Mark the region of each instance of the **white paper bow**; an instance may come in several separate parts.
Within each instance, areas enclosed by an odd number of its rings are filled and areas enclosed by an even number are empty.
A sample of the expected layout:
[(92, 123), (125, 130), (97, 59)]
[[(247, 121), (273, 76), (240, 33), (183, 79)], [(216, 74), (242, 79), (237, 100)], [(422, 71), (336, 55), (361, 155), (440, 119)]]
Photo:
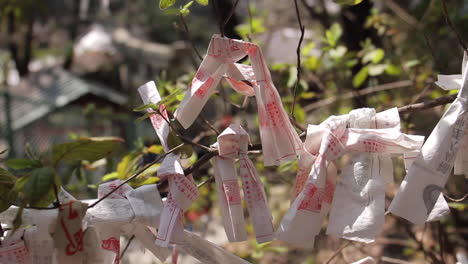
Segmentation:
[[(192, 124), (215, 89), (222, 77), (226, 77), (233, 89), (242, 94), (249, 96), (255, 95), (257, 102), (260, 131), (265, 166), (279, 165), (285, 161), (296, 159), (297, 153), (301, 148), (302, 142), (291, 124), (282, 104), (281, 99), (275, 87), (260, 48), (255, 44), (247, 42), (225, 38), (216, 35), (212, 37), (208, 50), (208, 53), (202, 62), (183, 100), (174, 115), (185, 129)], [(252, 66), (239, 64), (235, 62), (248, 55)]]
[(232, 124), (219, 135), (217, 145), (219, 152), (219, 156), (213, 158), (212, 162), (214, 167), (215, 177), (223, 220), (223, 224), (229, 241), (233, 242), (246, 240), (247, 236), (242, 208), (242, 204), (235, 165), (235, 159), (239, 159), (240, 163), (240, 175), (242, 182), (244, 196), (256, 235), (257, 241), (261, 243), (267, 242), (272, 240), (274, 231), (272, 224), (271, 212), (269, 210), (263, 185), (259, 177), (254, 165), (247, 155), (249, 136), (245, 130), (239, 125)]

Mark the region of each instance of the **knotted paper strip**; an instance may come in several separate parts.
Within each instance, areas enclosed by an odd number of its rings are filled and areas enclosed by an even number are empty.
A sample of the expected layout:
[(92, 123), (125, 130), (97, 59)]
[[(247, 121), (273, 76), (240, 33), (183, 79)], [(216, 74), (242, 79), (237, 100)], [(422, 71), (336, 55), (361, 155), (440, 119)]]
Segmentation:
[[(274, 85), (269, 71), (259, 46), (252, 43), (222, 37), (215, 35), (211, 40), (207, 54), (201, 64), (183, 100), (174, 115), (184, 128), (188, 128), (199, 114), (218, 84), (222, 77), (226, 77), (233, 89), (242, 94), (249, 96), (255, 95), (257, 102), (260, 131), (265, 166), (279, 165), (285, 161), (296, 159), (296, 155), (301, 148), (302, 143), (297, 133), (290, 122), (282, 104), (281, 99)], [(248, 55), (252, 66), (244, 65), (235, 63)]]
[(178, 156), (172, 153), (167, 155), (158, 171), (158, 176), (162, 179), (167, 178), (169, 183), (169, 191), (166, 203), (162, 212), (156, 243), (158, 246), (167, 247), (171, 243), (179, 244), (181, 242), (183, 229), (183, 212), (190, 207), (199, 195), (198, 189), (191, 175), (185, 177), (183, 169)]
[[(340, 180), (337, 184), (334, 196), (327, 230), (327, 234), (335, 235), (344, 238), (357, 241), (371, 243), (380, 232), (384, 222), (385, 196), (385, 184), (389, 183), (393, 181), (393, 167), (390, 155), (383, 155), (376, 153), (354, 153), (350, 161), (342, 171)], [(365, 108), (350, 111), (348, 118), (348, 127), (353, 128), (359, 128), (376, 129), (376, 134), (379, 129), (388, 128), (400, 133), (400, 122), (398, 110), (395, 108), (376, 114), (375, 109)]]
[[(389, 211), (414, 223), (422, 225), (430, 218), (440, 218), (440, 214), (444, 214), (449, 209), (445, 206), (445, 210), (441, 210), (437, 215), (431, 214), (440, 204), (445, 205), (445, 202), (441, 199), (442, 192), (454, 165), (456, 157), (463, 142), (467, 125), (466, 114), (468, 107), (468, 80), (465, 61), (464, 66), (461, 87), (457, 97), (433, 130), (422, 148), (420, 154), (409, 170), (396, 195), (389, 208)], [(458, 80), (455, 77), (446, 79), (439, 76), (438, 85), (445, 89), (452, 86), (450, 80)]]
[(65, 204), (61, 204), (59, 210), (56, 227), (54, 234), (54, 243), (56, 250), (58, 263), (62, 263), (79, 264), (83, 263), (84, 255), (84, 248), (83, 244), (84, 240), (83, 224), (83, 219), (88, 208), (87, 204), (75, 200)]
[[(169, 150), (167, 142), (167, 138), (170, 130), (169, 125), (166, 120), (170, 120), (169, 119), (166, 108), (164, 104), (161, 104), (159, 108), (160, 113), (164, 116), (157, 113), (152, 109), (147, 109), (148, 113), (154, 112), (155, 114), (151, 115), (150, 118), (153, 127), (156, 132), (158, 137), (160, 140), (161, 144), (166, 152)], [(145, 105), (151, 103), (156, 104), (160, 102), (161, 98), (157, 89), (156, 84), (152, 81), (151, 81), (143, 85), (138, 88), (138, 91)]]
[(310, 248), (314, 246), (314, 237), (319, 233), (322, 220), (327, 214), (333, 199), (333, 195), (335, 187), (336, 171), (332, 162), (347, 152), (361, 152), (391, 154), (400, 153), (420, 148), (424, 137), (406, 135), (391, 129), (359, 129), (347, 128), (348, 116), (332, 116), (317, 127), (309, 124), (306, 141), (304, 145), (304, 151), (310, 153), (303, 155), (312, 163), (309, 175), (304, 183), (304, 172), (308, 169), (300, 169), (295, 189), (300, 191), (283, 219), (277, 232), (277, 238), (291, 243)]
[(263, 184), (260, 179), (254, 165), (247, 155), (249, 136), (245, 130), (238, 124), (232, 124), (219, 135), (217, 145), (219, 152), (219, 156), (212, 159), (218, 195), (223, 219), (223, 224), (229, 241), (233, 242), (247, 240), (247, 235), (242, 208), (242, 204), (235, 165), (235, 159), (239, 159), (240, 165), (240, 175), (242, 182), (244, 197), (251, 217), (257, 240), (260, 243), (271, 241), (273, 237), (274, 230), (272, 224), (271, 212), (269, 210)]

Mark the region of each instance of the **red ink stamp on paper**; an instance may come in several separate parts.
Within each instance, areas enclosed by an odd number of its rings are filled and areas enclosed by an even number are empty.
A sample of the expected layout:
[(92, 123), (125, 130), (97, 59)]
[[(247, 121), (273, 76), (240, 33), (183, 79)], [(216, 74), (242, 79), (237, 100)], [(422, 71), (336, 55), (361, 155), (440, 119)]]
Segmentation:
[(299, 208), (299, 210), (306, 210), (319, 213), (321, 209), (322, 205), (323, 194), (323, 190), (318, 189), (314, 184), (310, 183), (303, 188), (305, 188), (304, 192), (305, 196), (304, 200), (300, 203)]
[(229, 205), (237, 205), (241, 203), (241, 199), (239, 186), (237, 181), (238, 180), (235, 179), (231, 180), (223, 181), (223, 190), (225, 194), (226, 200)]
[(214, 82), (214, 79), (211, 77), (206, 80), (206, 81), (203, 85), (199, 87), (195, 93), (199, 98), (204, 98), (208, 93), (212, 86)]

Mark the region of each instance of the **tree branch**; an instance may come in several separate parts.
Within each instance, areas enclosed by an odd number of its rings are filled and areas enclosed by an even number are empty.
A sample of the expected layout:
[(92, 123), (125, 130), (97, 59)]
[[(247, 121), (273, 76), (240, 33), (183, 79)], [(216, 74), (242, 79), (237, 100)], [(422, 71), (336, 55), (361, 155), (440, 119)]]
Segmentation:
[(464, 50), (466, 52), (468, 52), (468, 49), (466, 45), (458, 32), (455, 27), (452, 21), (449, 16), (445, 0), (441, 0), (443, 8), (443, 14), (447, 24), (450, 28), (455, 34), (460, 45)]
[(301, 72), (301, 45), (304, 37), (305, 29), (304, 24), (303, 26), (298, 5), (297, 0), (294, 0), (296, 15), (301, 33), (299, 41), (297, 47), (296, 51), (297, 61), (297, 73), (296, 82), (294, 88), (293, 96), (293, 100), (291, 108), (291, 114), (290, 114), (293, 119), (295, 119), (294, 115), (294, 111), (296, 102), (297, 92), (298, 86), (300, 82)]

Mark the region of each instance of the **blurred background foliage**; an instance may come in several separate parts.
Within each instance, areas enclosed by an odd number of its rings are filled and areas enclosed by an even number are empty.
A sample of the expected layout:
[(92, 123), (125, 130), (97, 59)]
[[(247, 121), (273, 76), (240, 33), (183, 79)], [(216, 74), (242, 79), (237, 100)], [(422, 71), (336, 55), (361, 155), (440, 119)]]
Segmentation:
[[(0, 191), (18, 204), (36, 206), (53, 202), (53, 186), (63, 186), (79, 198), (94, 198), (99, 183), (115, 179), (126, 179), (161, 155), (163, 150), (147, 119), (136, 121), (142, 115), (131, 110), (141, 104), (136, 88), (149, 80), (155, 80), (168, 111), (174, 113), (200, 62), (197, 52), (203, 56), (211, 36), (217, 34), (234, 7), (235, 11), (224, 27), (225, 36), (255, 42), (261, 46), (288, 114), (293, 100), (293, 92), (297, 79), (296, 50), (300, 35), (293, 1), (257, 0), (242, 0), (238, 2), (227, 0), (196, 1), (144, 0), (133, 1), (113, 0), (0, 0), (0, 42), (2, 107), (0, 148), (3, 165), (1, 175), (6, 184)], [(459, 74), (463, 50), (454, 31), (446, 24), (441, 0), (374, 0), (354, 1), (298, 0), (299, 10), (306, 31), (300, 50), (302, 70), (294, 116), (300, 124), (318, 124), (330, 115), (346, 114), (355, 107), (374, 107), (377, 111), (437, 98), (448, 93), (433, 85), (437, 74)], [(374, 244), (352, 243), (332, 261), (338, 263), (347, 263), (363, 255), (386, 256), (415, 263), (440, 262), (439, 253), (445, 254), (445, 263), (455, 263), (455, 255), (467, 248), (466, 239), (468, 235), (466, 201), (451, 203), (453, 214), (440, 224), (432, 223), (422, 227), (412, 226), (397, 217), (387, 216), (383, 233)], [(216, 130), (221, 131), (234, 122), (242, 124), (250, 133), (252, 143), (259, 143), (258, 126), (255, 101), (237, 94), (222, 82), (194, 125), (185, 131), (175, 124), (179, 133), (207, 147), (216, 141)], [(251, 242), (227, 244), (222, 238), (224, 247), (253, 263), (324, 263), (343, 242), (321, 234), (314, 251), (307, 251), (292, 247), (278, 241), (261, 245)], [(288, 162), (276, 168), (264, 168), (261, 155), (252, 155), (265, 184), (276, 225), (289, 206), (291, 188), (297, 168), (296, 162)], [(201, 196), (193, 207), (186, 213), (187, 225), (194, 230), (206, 232), (210, 223), (219, 221), (215, 189), (211, 182), (212, 168), (208, 164), (192, 173), (198, 183), (209, 181), (200, 188)], [(402, 116), (404, 132), (428, 136), (446, 108), (437, 107), (421, 112)], [(57, 100), (53, 95), (62, 91), (56, 87), (43, 86), (38, 80), (60, 76), (48, 74), (50, 68), (70, 75), (68, 82), (58, 83), (59, 88), (79, 79), (87, 92), (68, 100), (66, 104), (54, 105)], [(99, 156), (90, 158), (90, 149), (82, 149), (81, 155), (67, 160), (54, 160), (54, 154), (66, 145), (84, 141), (103, 141), (111, 145), (112, 154), (105, 147)], [(462, 39), (467, 39), (468, 23), (468, 2), (461, 0), (447, 0), (447, 13)], [(33, 105), (47, 105), (49, 110), (43, 115), (18, 126), (14, 121), (25, 115), (20, 110), (26, 100), (20, 95), (28, 97)], [(464, 177), (452, 176), (446, 188), (446, 194), (459, 198), (468, 191)], [(130, 184), (135, 187), (144, 184), (158, 183), (157, 162)], [(401, 158), (394, 158), (396, 182), (386, 190), (389, 203), (404, 176)], [(185, 168), (196, 162), (205, 151), (195, 145), (184, 161)], [(105, 96), (94, 91), (94, 85), (105, 88)], [(116, 136), (126, 140), (97, 138), (103, 136)], [(60, 96), (68, 98), (71, 91), (63, 91)], [(61, 127), (51, 132), (50, 127)], [(9, 203), (0, 206), (3, 210)]]

